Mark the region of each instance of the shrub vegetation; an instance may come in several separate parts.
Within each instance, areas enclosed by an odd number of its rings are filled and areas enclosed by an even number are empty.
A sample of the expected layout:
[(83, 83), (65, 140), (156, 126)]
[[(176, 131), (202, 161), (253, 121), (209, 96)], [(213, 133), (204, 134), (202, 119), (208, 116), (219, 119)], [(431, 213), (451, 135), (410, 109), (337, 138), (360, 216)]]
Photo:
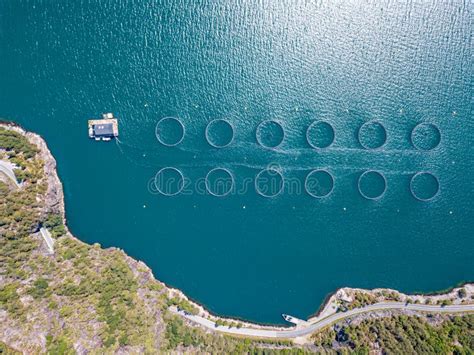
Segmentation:
[[(102, 249), (97, 245), (87, 245), (67, 235), (62, 216), (51, 212), (45, 202), (47, 181), (38, 149), (21, 134), (0, 127), (0, 159), (7, 159), (17, 165), (16, 175), (22, 182), (21, 188), (13, 189), (0, 180), (0, 309), (6, 312), (6, 317), (0, 327), (12, 328), (21, 340), (26, 353), (73, 354), (75, 345), (86, 352), (99, 353), (162, 353), (177, 352), (218, 353), (252, 353), (270, 354), (275, 353), (302, 354), (308, 352), (287, 341), (268, 341), (231, 337), (204, 331), (187, 323), (167, 310), (172, 304), (193, 315), (198, 311), (190, 302), (179, 298), (170, 298), (165, 287), (150, 277), (150, 273), (142, 266), (130, 261), (123, 252), (115, 249)], [(340, 331), (331, 330), (314, 336), (315, 344), (325, 351), (332, 351), (331, 344), (336, 339), (345, 339), (345, 349), (367, 352), (375, 341), (386, 353), (441, 352), (468, 353), (473, 347), (473, 315), (451, 318), (437, 328), (420, 318), (395, 317), (384, 320), (367, 320), (356, 326), (345, 326)], [(39, 239), (32, 235), (42, 225), (48, 228), (56, 239), (54, 256), (42, 254)], [(366, 295), (358, 295), (350, 308), (372, 303), (373, 299)], [(14, 350), (0, 342), (0, 354), (17, 354)], [(240, 322), (222, 322), (223, 326), (240, 327)], [(39, 336), (43, 336), (44, 348), (37, 349)]]

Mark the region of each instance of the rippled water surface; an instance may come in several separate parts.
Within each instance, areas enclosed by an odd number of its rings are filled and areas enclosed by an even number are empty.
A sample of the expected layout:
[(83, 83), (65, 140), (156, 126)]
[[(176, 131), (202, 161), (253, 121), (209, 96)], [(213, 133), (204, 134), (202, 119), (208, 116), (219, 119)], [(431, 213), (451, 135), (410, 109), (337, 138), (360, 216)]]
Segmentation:
[[(474, 219), (472, 85), (472, 6), (469, 2), (421, 1), (291, 1), (75, 1), (23, 1), (5, 0), (0, 2), (0, 117), (13, 120), (44, 136), (58, 161), (59, 174), (64, 183), (68, 225), (81, 240), (119, 247), (151, 266), (157, 278), (179, 288), (214, 312), (264, 322), (278, 323), (282, 312), (305, 318), (316, 310), (327, 294), (339, 287), (390, 287), (410, 292), (438, 290), (474, 277)], [(104, 112), (113, 112), (119, 118), (120, 140), (108, 143), (90, 141), (87, 136), (87, 120)], [(268, 147), (257, 144), (257, 125), (268, 120), (282, 125), (269, 124), (260, 136)], [(212, 126), (206, 139), (206, 126), (218, 118), (231, 123)], [(184, 128), (172, 120), (157, 128), (157, 123), (164, 117), (178, 118)], [(314, 121), (322, 121), (326, 124), (307, 130)], [(365, 171), (375, 171), (386, 179), (372, 173), (359, 180)], [(162, 195), (159, 190), (173, 192), (171, 197)], [(160, 144), (157, 135), (172, 146)], [(307, 177), (314, 169), (322, 172)]]

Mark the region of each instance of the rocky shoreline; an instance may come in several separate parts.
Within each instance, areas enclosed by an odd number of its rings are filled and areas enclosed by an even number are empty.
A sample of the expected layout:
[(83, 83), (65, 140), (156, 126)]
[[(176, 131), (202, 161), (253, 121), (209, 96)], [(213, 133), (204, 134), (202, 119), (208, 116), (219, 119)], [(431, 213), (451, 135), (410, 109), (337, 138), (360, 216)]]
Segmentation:
[[(404, 302), (430, 304), (439, 304), (443, 302), (454, 304), (462, 304), (462, 302), (473, 302), (474, 296), (474, 284), (467, 283), (446, 293), (435, 295), (407, 295), (392, 289), (377, 289), (369, 290), (350, 288), (342, 288), (337, 290), (329, 297), (321, 307), (318, 313), (308, 319), (309, 323), (316, 318), (323, 318), (339, 311), (374, 303), (393, 300)], [(13, 123), (0, 122), (0, 126), (17, 132), (23, 135), (40, 149), (39, 154), (44, 163), (44, 171), (47, 178), (46, 205), (43, 213), (55, 213), (62, 216), (68, 236), (76, 241), (83, 243), (73, 236), (67, 228), (65, 213), (64, 197), (62, 184), (57, 174), (56, 167), (56, 161), (49, 150), (45, 141), (37, 134), (28, 132), (21, 127)], [(250, 328), (276, 330), (289, 329), (286, 327), (282, 327), (256, 324), (236, 319), (220, 317), (211, 313), (201, 305), (188, 298), (182, 291), (169, 287), (155, 278), (151, 269), (145, 264), (130, 257), (122, 250), (115, 248), (110, 248), (106, 250), (117, 251), (123, 254), (128, 265), (134, 274), (140, 276), (143, 283), (153, 279), (165, 289), (169, 298), (178, 298), (191, 304), (199, 315), (214, 321), (237, 324)], [(464, 297), (458, 297), (462, 291)], [(163, 325), (157, 324), (158, 328)]]

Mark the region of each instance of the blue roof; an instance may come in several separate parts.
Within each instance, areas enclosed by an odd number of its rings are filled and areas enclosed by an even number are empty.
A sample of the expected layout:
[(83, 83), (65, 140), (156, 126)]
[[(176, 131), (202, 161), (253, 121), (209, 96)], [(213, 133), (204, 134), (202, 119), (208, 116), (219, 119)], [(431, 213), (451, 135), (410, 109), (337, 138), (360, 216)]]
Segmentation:
[(94, 131), (94, 135), (98, 137), (104, 136), (106, 137), (115, 135), (113, 133), (113, 125), (112, 123), (108, 123), (106, 124), (97, 124), (93, 126)]

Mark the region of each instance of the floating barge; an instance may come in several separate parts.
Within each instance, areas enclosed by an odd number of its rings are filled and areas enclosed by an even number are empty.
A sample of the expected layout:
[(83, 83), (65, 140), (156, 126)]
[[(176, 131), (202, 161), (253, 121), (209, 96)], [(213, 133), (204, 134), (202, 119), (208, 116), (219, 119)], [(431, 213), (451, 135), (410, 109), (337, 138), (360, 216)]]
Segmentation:
[(93, 119), (88, 121), (88, 127), (89, 137), (98, 141), (109, 141), (113, 138), (118, 137), (119, 134), (118, 129), (118, 120), (114, 117), (112, 113), (106, 113), (102, 115), (102, 119)]

